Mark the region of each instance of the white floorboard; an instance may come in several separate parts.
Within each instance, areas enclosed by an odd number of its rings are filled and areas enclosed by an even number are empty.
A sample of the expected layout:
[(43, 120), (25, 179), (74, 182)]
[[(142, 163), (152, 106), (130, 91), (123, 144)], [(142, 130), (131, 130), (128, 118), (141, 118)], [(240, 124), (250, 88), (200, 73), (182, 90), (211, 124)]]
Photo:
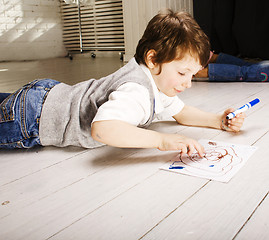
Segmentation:
[[(222, 239), (269, 239), (269, 203), (268, 199), (269, 183), (269, 123), (269, 85), (265, 83), (221, 83), (193, 82), (193, 87), (178, 95), (184, 102), (208, 111), (220, 112), (230, 107), (236, 108), (257, 97), (262, 101), (248, 112), (242, 132), (235, 134), (212, 129), (179, 126), (173, 121), (156, 122), (149, 128), (170, 133), (178, 133), (197, 139), (203, 138), (249, 145), (258, 146), (258, 149), (229, 183), (223, 183), (159, 170), (160, 166), (175, 156), (178, 152), (163, 152), (153, 149), (120, 149), (107, 146), (91, 150), (70, 147), (62, 149), (51, 147), (12, 151), (0, 150), (0, 239), (10, 240), (23, 239), (31, 240), (42, 239), (64, 240), (73, 239), (79, 240), (98, 239), (145, 239), (149, 240), (156, 239)], [(71, 84), (91, 78), (98, 78), (114, 71), (123, 64), (118, 58), (98, 58), (94, 59), (76, 58), (72, 61), (63, 58), (28, 62), (0, 63), (0, 69), (9, 69), (0, 72), (0, 92), (10, 92), (35, 78), (48, 77)]]
[(268, 213), (269, 211), (269, 199), (268, 195), (268, 191), (267, 194), (257, 207), (257, 209), (254, 213), (242, 228), (242, 229), (236, 239), (240, 240), (247, 239), (255, 239), (264, 240), (268, 239), (269, 233)]

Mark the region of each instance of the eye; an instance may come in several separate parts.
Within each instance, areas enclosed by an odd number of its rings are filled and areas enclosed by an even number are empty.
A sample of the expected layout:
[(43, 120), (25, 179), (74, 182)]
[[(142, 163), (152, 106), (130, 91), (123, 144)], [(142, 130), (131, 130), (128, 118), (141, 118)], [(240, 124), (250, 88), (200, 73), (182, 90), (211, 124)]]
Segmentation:
[(185, 76), (185, 73), (179, 72), (178, 73), (179, 75), (184, 76)]

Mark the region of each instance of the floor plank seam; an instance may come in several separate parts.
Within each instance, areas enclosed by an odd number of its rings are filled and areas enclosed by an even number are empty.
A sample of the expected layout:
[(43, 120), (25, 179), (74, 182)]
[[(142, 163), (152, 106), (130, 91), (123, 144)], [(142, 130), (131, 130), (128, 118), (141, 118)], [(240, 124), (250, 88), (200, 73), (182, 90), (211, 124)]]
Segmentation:
[(168, 214), (161, 220), (150, 229), (143, 235), (137, 240), (141, 240), (149, 233), (159, 225), (172, 214), (179, 208), (182, 206), (189, 200), (193, 197), (206, 186), (212, 181), (210, 180), (209, 180), (197, 190), (191, 195), (186, 199), (177, 207)]
[(233, 240), (237, 239), (236, 238), (246, 225), (252, 217), (256, 211), (263, 202), (267, 197), (269, 193), (269, 190), (258, 204), (256, 207), (244, 223), (233, 238), (231, 239)]
[[(107, 204), (111, 202), (130, 190), (143, 182), (147, 179), (153, 176), (159, 172), (160, 170), (158, 169), (157, 171), (150, 175), (145, 178), (139, 182), (130, 187), (117, 195), (104, 203), (91, 211), (88, 213), (82, 216), (78, 219), (74, 221), (70, 224), (63, 228), (59, 231), (55, 233), (48, 238), (44, 239), (47, 240), (48, 240), (52, 238), (66, 229), (74, 224), (78, 222), (89, 215), (101, 208)], [(204, 187), (206, 185), (205, 183)]]
[(1, 220), (11, 215), (16, 213), (17, 212), (18, 212), (23, 209), (28, 207), (29, 206), (38, 202), (41, 200), (45, 199), (50, 196), (65, 189), (70, 186), (79, 182), (85, 178), (81, 178), (74, 182), (57, 190), (40, 198), (39, 198), (32, 202), (30, 202), (26, 205), (18, 209), (15, 209), (15, 211), (11, 212), (7, 215), (1, 217), (0, 220)]
[(67, 161), (84, 153), (88, 151), (86, 150), (85, 150), (81, 152), (72, 156), (73, 157), (69, 157), (56, 163), (54, 163), (48, 166), (42, 168), (38, 170), (34, 171), (30, 173), (20, 177), (2, 185), (0, 185), (0, 188), (4, 186), (8, 185), (22, 179), (37, 173), (49, 168), (57, 165), (63, 162)]
[(260, 141), (263, 137), (269, 133), (269, 130), (267, 130), (267, 131), (254, 141), (255, 142), (251, 144), (251, 146), (255, 145), (258, 141)]
[[(78, 179), (70, 184), (67, 185), (58, 189), (57, 190), (50, 193), (45, 196), (42, 197), (26, 205), (19, 209), (23, 209), (43, 199), (45, 199), (50, 196), (67, 188), (79, 182), (84, 180), (89, 177), (106, 169), (109, 167), (111, 167), (111, 165), (103, 168), (98, 171), (96, 171), (82, 178)], [(135, 154), (135, 152), (133, 152), (131, 153), (126, 155), (122, 158), (120, 158), (115, 162), (119, 162), (122, 161)], [(16, 211), (12, 212), (9, 214), (1, 217), (0, 219), (3, 219), (9, 216), (19, 210), (14, 210)], [(42, 169), (36, 172), (39, 172), (43, 170), (58, 164), (59, 163), (57, 163)], [(29, 176), (34, 173), (32, 173), (26, 176), (25, 177)], [(132, 188), (132, 187), (126, 190), (127, 191)], [(71, 157), (67, 159), (66, 160), (73, 158)], [(77, 154), (76, 156), (80, 155), (81, 154)], [(142, 183), (140, 182), (135, 185)], [(96, 209), (91, 212), (91, 213), (95, 211)], [(151, 176), (151, 175), (146, 178), (146, 179)], [(20, 179), (16, 179), (18, 180), (22, 179), (21, 177)], [(88, 151), (86, 150), (87, 151), (82, 151), (84, 152)], [(108, 200), (107, 204), (109, 202)], [(87, 213), (86, 217), (88, 215)], [(153, 175), (156, 173), (152, 174)], [(107, 203), (103, 204), (104, 205)], [(73, 157), (75, 157), (74, 155)], [(3, 184), (2, 186), (4, 186)], [(120, 193), (119, 195), (121, 195)], [(113, 200), (112, 198), (111, 200)]]

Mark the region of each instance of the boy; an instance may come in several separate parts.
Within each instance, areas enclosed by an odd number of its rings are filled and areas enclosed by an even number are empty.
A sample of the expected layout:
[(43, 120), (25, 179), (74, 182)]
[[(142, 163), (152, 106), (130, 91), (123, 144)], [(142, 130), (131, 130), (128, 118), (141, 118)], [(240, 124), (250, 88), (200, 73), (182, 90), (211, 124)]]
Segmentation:
[[(239, 131), (244, 121), (244, 113), (227, 122), (226, 115), (233, 110), (228, 108), (223, 114), (206, 113), (193, 107), (186, 106), (176, 95), (191, 86), (192, 77), (207, 64), (209, 58), (210, 46), (207, 38), (193, 18), (188, 13), (176, 13), (169, 11), (165, 13), (157, 14), (149, 23), (137, 47), (135, 57), (126, 65), (114, 73), (98, 80), (93, 79), (71, 86), (48, 79), (34, 81), (7, 98), (1, 103), (0, 146), (8, 148), (15, 147), (31, 147), (35, 145), (41, 145), (45, 146), (52, 145), (62, 147), (70, 145), (92, 148), (105, 144), (117, 147), (140, 148), (157, 148), (161, 150), (181, 150), (182, 155), (186, 153), (191, 155), (196, 149), (201, 157), (203, 154), (203, 147), (195, 140), (176, 134), (166, 134), (145, 129), (152, 121), (154, 117), (161, 118), (172, 116), (179, 124), (209, 127), (232, 131)], [(7, 114), (5, 109), (15, 109)], [(17, 122), (16, 127), (12, 126)]]

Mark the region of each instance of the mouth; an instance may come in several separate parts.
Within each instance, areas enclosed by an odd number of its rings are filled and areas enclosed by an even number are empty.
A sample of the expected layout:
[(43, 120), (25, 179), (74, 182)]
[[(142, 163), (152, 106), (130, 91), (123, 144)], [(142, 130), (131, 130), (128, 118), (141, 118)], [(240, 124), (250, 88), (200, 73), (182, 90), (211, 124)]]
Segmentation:
[(183, 90), (181, 90), (175, 89), (176, 92), (179, 93), (183, 92)]

